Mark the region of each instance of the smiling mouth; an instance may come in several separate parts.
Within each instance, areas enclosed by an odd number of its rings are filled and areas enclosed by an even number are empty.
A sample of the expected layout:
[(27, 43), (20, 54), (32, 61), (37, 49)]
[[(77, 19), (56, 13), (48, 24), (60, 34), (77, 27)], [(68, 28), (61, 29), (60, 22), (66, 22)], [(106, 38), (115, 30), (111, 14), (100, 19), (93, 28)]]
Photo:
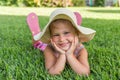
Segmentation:
[(68, 46), (69, 43), (62, 43), (64, 44), (59, 44), (60, 47), (64, 47)]

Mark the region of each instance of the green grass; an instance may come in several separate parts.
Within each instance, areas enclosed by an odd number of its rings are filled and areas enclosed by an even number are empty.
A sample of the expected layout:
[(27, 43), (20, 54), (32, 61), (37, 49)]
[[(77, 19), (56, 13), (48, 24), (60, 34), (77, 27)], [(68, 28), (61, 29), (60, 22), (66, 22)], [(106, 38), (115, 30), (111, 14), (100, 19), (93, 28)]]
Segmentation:
[[(119, 8), (68, 8), (72, 10), (77, 10), (82, 14), (83, 18), (82, 26), (85, 26), (96, 30), (96, 34), (93, 40), (89, 42), (84, 44), (88, 51), (89, 55), (89, 61), (91, 69), (91, 74), (88, 76), (90, 77), (80, 76), (73, 72), (69, 65), (67, 65), (61, 75), (52, 76), (47, 73), (44, 66), (44, 58), (43, 53), (38, 50), (34, 49), (31, 44), (31, 34), (26, 23), (26, 17), (27, 13), (31, 12), (32, 10), (36, 12), (39, 16), (40, 21), (39, 21), (42, 28), (45, 26), (48, 20), (48, 14), (55, 8), (45, 8), (45, 11), (44, 8), (18, 8), (0, 7), (0, 10), (3, 10), (3, 12), (0, 11), (1, 15), (0, 16), (0, 80), (119, 80), (120, 78), (120, 36), (120, 15), (118, 15), (120, 10)], [(47, 14), (48, 13), (42, 14), (45, 12), (43, 11), (50, 12)], [(40, 9), (43, 12), (39, 13)], [(19, 14), (20, 10), (22, 10), (21, 13), (20, 12)]]

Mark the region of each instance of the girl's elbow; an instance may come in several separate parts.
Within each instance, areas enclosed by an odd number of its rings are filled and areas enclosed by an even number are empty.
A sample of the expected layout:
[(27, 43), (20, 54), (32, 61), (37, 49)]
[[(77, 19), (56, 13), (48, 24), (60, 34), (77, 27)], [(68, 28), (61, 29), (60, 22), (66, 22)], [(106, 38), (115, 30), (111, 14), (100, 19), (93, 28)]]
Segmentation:
[(52, 75), (60, 75), (62, 71), (58, 71), (50, 70), (47, 72)]
[(83, 74), (87, 76), (90, 75), (90, 68), (88, 66), (83, 73)]
[(86, 70), (85, 75), (88, 76), (90, 75), (90, 70), (88, 70), (90, 69)]
[(88, 68), (86, 71), (85, 69), (82, 73), (81, 71), (77, 73), (81, 76), (82, 75), (89, 76), (90, 74), (90, 70)]

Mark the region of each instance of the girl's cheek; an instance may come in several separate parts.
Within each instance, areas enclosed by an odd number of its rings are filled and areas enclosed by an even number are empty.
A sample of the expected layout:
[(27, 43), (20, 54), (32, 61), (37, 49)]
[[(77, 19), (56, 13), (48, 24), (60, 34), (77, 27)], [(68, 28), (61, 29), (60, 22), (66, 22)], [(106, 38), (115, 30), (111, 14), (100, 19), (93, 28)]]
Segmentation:
[(53, 37), (52, 39), (54, 42), (58, 41), (58, 38), (57, 37)]
[(71, 37), (71, 36), (67, 38), (71, 43), (74, 39), (74, 37)]

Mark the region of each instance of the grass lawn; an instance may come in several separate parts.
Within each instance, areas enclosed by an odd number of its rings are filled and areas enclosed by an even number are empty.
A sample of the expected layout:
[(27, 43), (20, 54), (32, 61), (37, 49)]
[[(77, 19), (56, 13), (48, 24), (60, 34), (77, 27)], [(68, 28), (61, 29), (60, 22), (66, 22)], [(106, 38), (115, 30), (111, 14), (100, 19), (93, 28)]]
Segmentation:
[(76, 10), (80, 12), (83, 18), (82, 25), (93, 29), (96, 30), (96, 34), (93, 40), (89, 42), (84, 44), (88, 51), (89, 55), (89, 61), (91, 69), (91, 73), (88, 77), (82, 76), (80, 76), (73, 72), (69, 65), (66, 65), (65, 69), (62, 73), (61, 75), (52, 76), (47, 73), (44, 66), (44, 58), (43, 53), (38, 50), (33, 48), (31, 43), (31, 34), (26, 23), (26, 15), (31, 12), (35, 12), (39, 17), (40, 23), (41, 28), (43, 28), (46, 24), (48, 20), (48, 17), (52, 10), (56, 9), (54, 8), (24, 8), (4, 7), (0, 7), (0, 80), (120, 80), (120, 9), (118, 8), (87, 8), (89, 7), (83, 8), (84, 7), (78, 8), (68, 8), (74, 11), (76, 11)]

